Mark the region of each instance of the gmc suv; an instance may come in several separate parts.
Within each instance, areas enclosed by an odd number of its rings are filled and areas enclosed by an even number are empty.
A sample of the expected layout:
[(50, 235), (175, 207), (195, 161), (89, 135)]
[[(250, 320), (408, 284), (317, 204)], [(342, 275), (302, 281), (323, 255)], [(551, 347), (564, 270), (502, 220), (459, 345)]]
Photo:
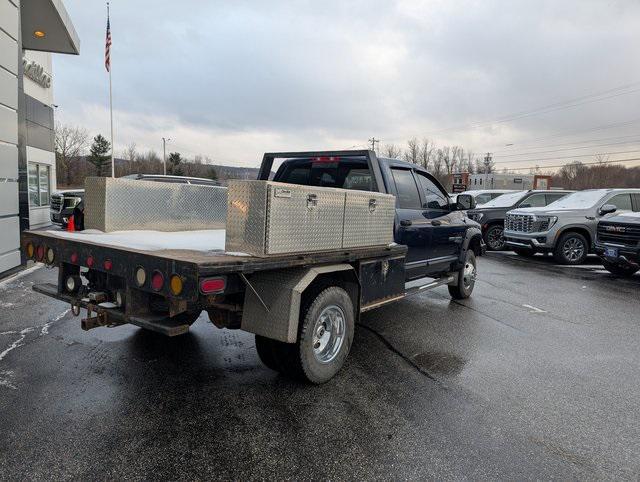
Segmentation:
[(540, 207), (545, 206), (565, 196), (572, 191), (546, 190), (530, 190), (526, 191), (517, 191), (512, 193), (504, 194), (490, 201), (475, 209), (468, 212), (468, 216), (475, 221), (481, 224), (483, 236), (488, 249), (495, 251), (501, 250), (505, 248), (503, 237), (504, 221), (507, 212), (518, 207)]
[(566, 264), (581, 264), (588, 254), (593, 251), (598, 221), (614, 211), (640, 211), (640, 189), (593, 189), (573, 193), (545, 207), (520, 208), (507, 213), (504, 230), (505, 244), (521, 256), (531, 256), (538, 252), (552, 252), (557, 263)]

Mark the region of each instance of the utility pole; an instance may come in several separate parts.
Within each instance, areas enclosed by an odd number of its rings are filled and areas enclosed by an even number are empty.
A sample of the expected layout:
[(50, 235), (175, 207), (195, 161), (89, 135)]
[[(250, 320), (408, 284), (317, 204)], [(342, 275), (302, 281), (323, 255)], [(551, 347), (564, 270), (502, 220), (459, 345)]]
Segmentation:
[(372, 150), (377, 153), (376, 143), (377, 144), (379, 144), (380, 140), (375, 138), (376, 137), (373, 137), (367, 141), (371, 143), (371, 150)]
[(166, 142), (170, 141), (172, 139), (162, 137), (163, 145), (163, 172), (165, 176), (167, 174), (166, 167)]
[(492, 158), (491, 153), (488, 152), (484, 158), (484, 166), (485, 180), (484, 185), (485, 183), (485, 189), (487, 189), (488, 174), (489, 166), (490, 168)]

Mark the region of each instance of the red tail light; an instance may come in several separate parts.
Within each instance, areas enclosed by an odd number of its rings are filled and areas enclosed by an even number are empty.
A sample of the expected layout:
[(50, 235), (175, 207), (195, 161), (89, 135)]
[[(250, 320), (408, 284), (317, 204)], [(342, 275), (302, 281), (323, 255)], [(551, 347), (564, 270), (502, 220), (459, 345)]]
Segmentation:
[(93, 257), (91, 256), (89, 256), (86, 260), (86, 264), (89, 268), (93, 267), (94, 263), (95, 262)]
[(104, 261), (103, 265), (104, 269), (108, 271), (111, 270), (113, 265), (111, 260), (108, 259)]
[(154, 271), (152, 275), (151, 281), (151, 285), (152, 289), (156, 291), (160, 291), (163, 287), (164, 283), (164, 277), (161, 272), (157, 271)]
[(44, 248), (42, 245), (38, 245), (36, 251), (36, 258), (38, 261), (42, 261), (44, 257)]
[(76, 264), (78, 261), (78, 254), (74, 252), (74, 253), (71, 254), (70, 259), (71, 263)]
[(200, 290), (203, 294), (207, 294), (218, 293), (223, 292), (226, 286), (226, 278), (205, 278), (200, 281)]

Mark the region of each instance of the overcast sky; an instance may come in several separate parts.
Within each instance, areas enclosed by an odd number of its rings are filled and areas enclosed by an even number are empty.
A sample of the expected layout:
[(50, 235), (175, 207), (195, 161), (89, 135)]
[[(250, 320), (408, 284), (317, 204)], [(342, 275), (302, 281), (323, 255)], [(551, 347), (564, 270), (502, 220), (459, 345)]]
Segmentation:
[[(598, 126), (640, 119), (640, 92), (616, 95), (640, 88), (640, 2), (636, 0), (490, 1), (346, 1), (298, 1), (112, 0), (111, 5), (113, 86), (116, 154), (132, 141), (141, 149), (161, 150), (161, 137), (171, 137), (170, 148), (189, 156), (203, 154), (222, 164), (253, 165), (264, 151), (361, 147), (372, 135), (386, 143), (404, 144), (410, 136), (433, 138), (437, 144), (459, 144), (476, 152), (512, 150), (525, 153), (528, 140), (547, 136), (537, 146), (638, 134), (640, 122), (612, 129), (586, 131)], [(64, 0), (81, 40), (81, 56), (54, 56), (54, 84), (58, 121), (86, 126), (93, 133), (109, 134), (108, 101), (108, 76), (104, 68), (105, 2), (90, 0)], [(501, 123), (483, 122), (635, 83), (608, 99)], [(634, 146), (627, 144), (601, 148), (594, 151), (631, 150)], [(549, 137), (571, 130), (584, 131), (569, 138)], [(483, 123), (481, 127), (469, 128), (468, 124)]]

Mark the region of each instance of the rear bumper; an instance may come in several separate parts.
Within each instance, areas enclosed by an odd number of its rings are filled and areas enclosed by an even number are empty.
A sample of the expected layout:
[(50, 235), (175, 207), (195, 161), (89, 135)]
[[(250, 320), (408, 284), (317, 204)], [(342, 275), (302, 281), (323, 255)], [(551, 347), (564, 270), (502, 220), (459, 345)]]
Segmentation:
[(189, 331), (189, 325), (180, 323), (164, 317), (144, 316), (128, 316), (120, 307), (112, 308), (103, 307), (98, 304), (75, 296), (70, 294), (59, 293), (56, 285), (48, 283), (33, 286), (33, 290), (37, 292), (56, 299), (67, 302), (74, 308), (79, 310), (81, 308), (87, 310), (87, 318), (82, 319), (82, 327), (86, 330), (100, 326), (112, 327), (124, 324), (131, 324), (169, 336), (175, 336), (183, 334)]

